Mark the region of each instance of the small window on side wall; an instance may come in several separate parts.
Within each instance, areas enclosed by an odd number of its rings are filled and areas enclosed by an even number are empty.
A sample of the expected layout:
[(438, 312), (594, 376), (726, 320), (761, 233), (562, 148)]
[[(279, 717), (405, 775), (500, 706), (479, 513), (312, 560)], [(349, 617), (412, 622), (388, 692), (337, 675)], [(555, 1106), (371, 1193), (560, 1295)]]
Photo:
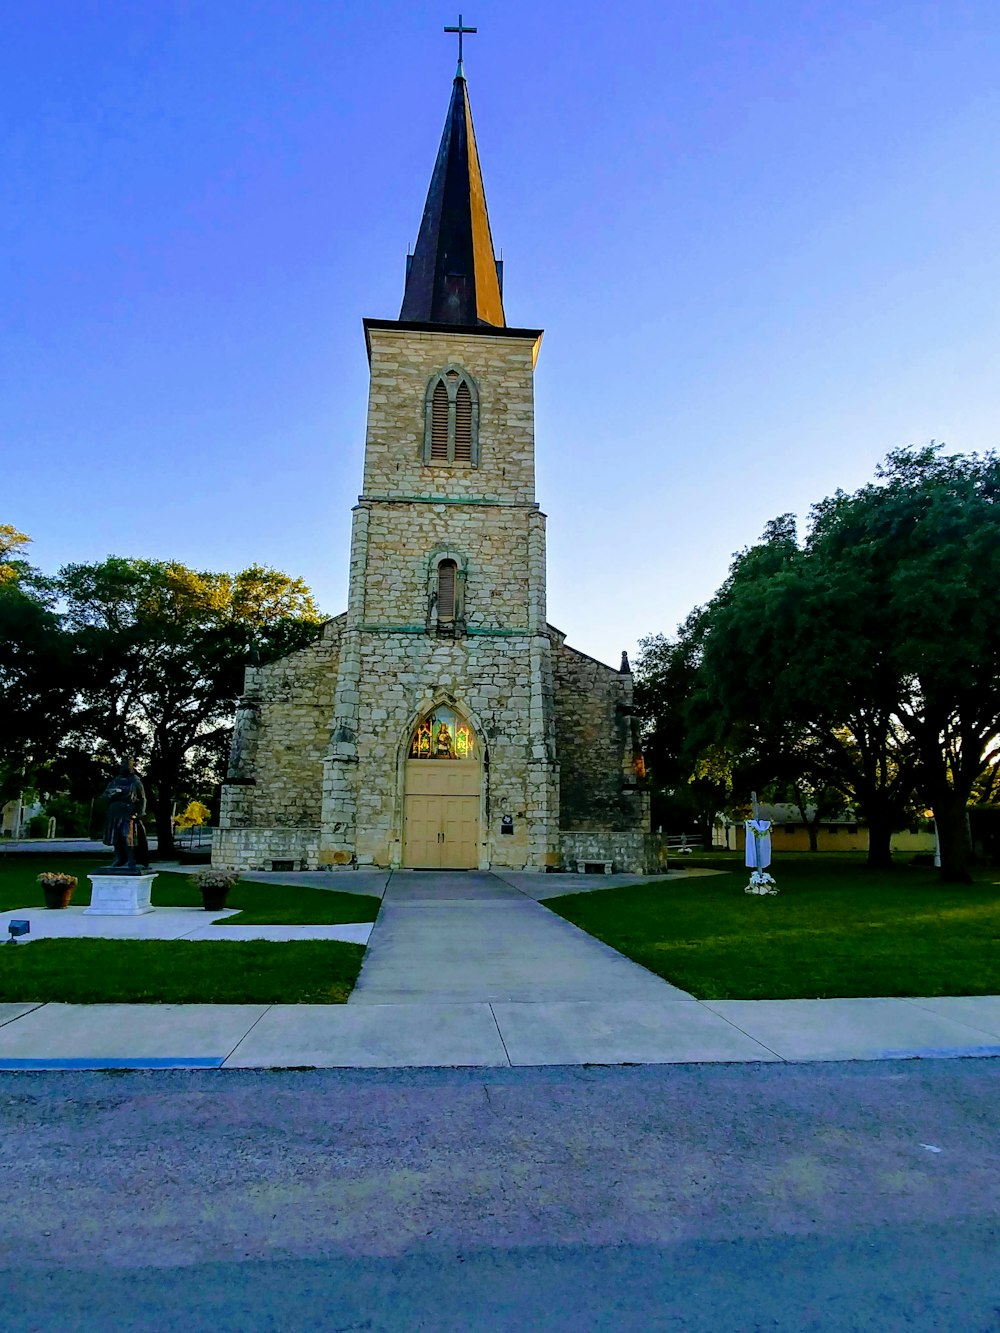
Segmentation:
[(465, 633), (465, 591), (467, 567), (466, 558), (459, 552), (446, 548), (440, 548), (429, 556), (427, 568), (427, 618), (426, 625), (428, 633), (450, 638), (462, 637)]
[(479, 413), (478, 389), (473, 378), (459, 366), (448, 366), (431, 379), (425, 397), (425, 430), (423, 458), (426, 465), (477, 466), (479, 459), (478, 425)]
[(456, 617), (456, 582), (457, 566), (455, 560), (445, 559), (438, 564), (437, 620), (439, 624), (453, 624)]

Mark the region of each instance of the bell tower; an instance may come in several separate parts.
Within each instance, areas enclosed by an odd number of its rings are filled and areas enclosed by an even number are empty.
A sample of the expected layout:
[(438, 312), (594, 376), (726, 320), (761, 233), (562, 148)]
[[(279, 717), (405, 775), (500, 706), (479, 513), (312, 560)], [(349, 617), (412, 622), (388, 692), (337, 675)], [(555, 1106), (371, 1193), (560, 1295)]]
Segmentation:
[(340, 866), (534, 870), (598, 865), (636, 871), (650, 864), (649, 823), (627, 661), (617, 670), (571, 648), (546, 618), (545, 518), (535, 499), (533, 379), (542, 332), (507, 324), (501, 266), (495, 255), (461, 49), (466, 29), (460, 18), (458, 66), (413, 254), (409, 257), (399, 318), (364, 320), (370, 379), (362, 491), (353, 510), (348, 606), (308, 645), (273, 662), (249, 665), (238, 711), (213, 856), (217, 864), (275, 871)]
[(324, 766), (319, 863), (541, 868), (558, 863), (558, 792), (551, 652), (545, 606), (545, 519), (534, 497), (533, 375), (542, 332), (507, 326), (464, 70), (460, 60), (413, 255), (409, 257), (400, 317), (363, 321), (371, 375), (362, 495), (354, 510), (349, 604), (342, 630), (331, 739)]

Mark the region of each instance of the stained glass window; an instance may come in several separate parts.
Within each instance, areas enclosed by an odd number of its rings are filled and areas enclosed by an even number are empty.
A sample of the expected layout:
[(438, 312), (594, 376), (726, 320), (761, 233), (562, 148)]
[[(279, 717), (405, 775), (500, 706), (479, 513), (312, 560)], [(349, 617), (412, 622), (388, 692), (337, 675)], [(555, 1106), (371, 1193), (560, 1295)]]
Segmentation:
[(448, 707), (441, 706), (423, 718), (417, 725), (411, 737), (409, 757), (417, 759), (436, 759), (473, 760), (477, 758), (475, 733), (467, 722)]
[(424, 719), (418, 726), (414, 734), (411, 746), (411, 757), (430, 758), (431, 750), (431, 738), (432, 732), (430, 719)]

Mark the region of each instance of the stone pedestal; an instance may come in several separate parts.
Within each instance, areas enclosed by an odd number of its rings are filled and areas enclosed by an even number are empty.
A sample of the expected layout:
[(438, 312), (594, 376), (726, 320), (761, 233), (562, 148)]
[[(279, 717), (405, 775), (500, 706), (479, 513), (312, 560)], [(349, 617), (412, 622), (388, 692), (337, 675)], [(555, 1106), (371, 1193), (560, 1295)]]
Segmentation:
[(84, 909), (84, 915), (119, 916), (134, 916), (146, 914), (154, 910), (150, 902), (151, 887), (156, 873), (135, 873), (122, 874), (88, 874), (92, 884), (91, 905)]

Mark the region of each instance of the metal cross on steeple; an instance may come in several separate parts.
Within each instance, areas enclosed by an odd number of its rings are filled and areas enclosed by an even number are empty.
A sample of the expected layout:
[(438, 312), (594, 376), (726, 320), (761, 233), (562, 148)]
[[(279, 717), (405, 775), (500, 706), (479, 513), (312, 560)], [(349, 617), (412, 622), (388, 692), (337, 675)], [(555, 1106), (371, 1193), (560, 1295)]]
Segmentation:
[(446, 26), (443, 30), (447, 33), (457, 33), (458, 37), (458, 57), (459, 69), (462, 69), (463, 59), (463, 35), (467, 33), (477, 33), (477, 27), (465, 27), (463, 24), (463, 17), (460, 13), (457, 26)]

